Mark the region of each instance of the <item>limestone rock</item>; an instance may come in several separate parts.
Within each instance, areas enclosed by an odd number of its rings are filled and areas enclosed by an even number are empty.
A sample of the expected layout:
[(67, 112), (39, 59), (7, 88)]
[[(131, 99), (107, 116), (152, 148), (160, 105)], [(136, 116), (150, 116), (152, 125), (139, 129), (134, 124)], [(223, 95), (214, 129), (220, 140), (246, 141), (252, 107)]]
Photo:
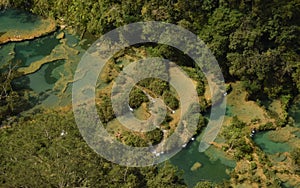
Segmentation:
[(195, 171), (201, 167), (203, 165), (199, 162), (195, 162), (191, 168), (190, 170), (193, 171)]
[(56, 37), (56, 39), (63, 39), (65, 36), (64, 32), (59, 33)]

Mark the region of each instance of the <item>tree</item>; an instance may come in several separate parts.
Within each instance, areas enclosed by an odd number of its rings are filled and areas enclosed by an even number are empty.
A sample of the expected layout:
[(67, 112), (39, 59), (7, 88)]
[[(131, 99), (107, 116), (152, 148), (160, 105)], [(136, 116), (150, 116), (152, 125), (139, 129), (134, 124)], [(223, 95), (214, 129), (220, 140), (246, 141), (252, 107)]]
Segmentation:
[(179, 106), (179, 102), (178, 100), (170, 91), (166, 90), (163, 93), (163, 99), (166, 105), (172, 109), (172, 110), (176, 110)]
[(136, 108), (140, 107), (143, 102), (148, 102), (149, 100), (147, 96), (143, 93), (143, 91), (136, 87), (133, 87), (129, 95), (129, 106), (132, 108)]
[(295, 166), (295, 168), (298, 174), (300, 174), (300, 148), (296, 148), (291, 152), (291, 156), (294, 162)]
[[(90, 148), (82, 138), (75, 123), (73, 115), (69, 110), (64, 111), (44, 111), (38, 114), (33, 114), (27, 119), (19, 119), (10, 127), (0, 129), (0, 181), (2, 186), (7, 187), (68, 187), (125, 187), (164, 187), (166, 186), (171, 187), (184, 186), (182, 179), (178, 176), (177, 171), (171, 164), (167, 164), (161, 167), (155, 166), (140, 168), (132, 168), (120, 166), (104, 159)], [(135, 144), (139, 143), (139, 140), (134, 140)], [(108, 150), (112, 148), (107, 147)]]

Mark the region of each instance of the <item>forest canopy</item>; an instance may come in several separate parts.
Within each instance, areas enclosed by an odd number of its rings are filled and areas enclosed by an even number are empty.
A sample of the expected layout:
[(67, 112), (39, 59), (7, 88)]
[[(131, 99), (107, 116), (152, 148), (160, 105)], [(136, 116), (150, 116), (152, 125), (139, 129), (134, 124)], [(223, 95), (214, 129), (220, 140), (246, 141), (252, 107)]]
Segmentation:
[[(289, 94), (293, 96), (300, 92), (300, 67), (299, 62), (300, 44), (300, 2), (296, 0), (283, 1), (277, 0), (273, 1), (269, 0), (265, 1), (259, 0), (240, 0), (236, 1), (226, 0), (211, 0), (195, 1), (177, 0), (147, 1), (143, 0), (135, 1), (131, 0), (123, 1), (116, 0), (112, 1), (88, 0), (84, 1), (72, 0), (5, 0), (0, 2), (1, 8), (10, 7), (16, 7), (26, 9), (36, 14), (48, 17), (52, 17), (63, 23), (71, 26), (75, 28), (80, 32), (88, 32), (96, 36), (99, 36), (115, 28), (132, 22), (154, 20), (167, 22), (177, 24), (195, 33), (206, 43), (217, 58), (225, 76), (226, 80), (242, 80), (252, 99), (261, 98), (276, 98), (282, 95)], [(163, 49), (165, 54), (167, 49)]]

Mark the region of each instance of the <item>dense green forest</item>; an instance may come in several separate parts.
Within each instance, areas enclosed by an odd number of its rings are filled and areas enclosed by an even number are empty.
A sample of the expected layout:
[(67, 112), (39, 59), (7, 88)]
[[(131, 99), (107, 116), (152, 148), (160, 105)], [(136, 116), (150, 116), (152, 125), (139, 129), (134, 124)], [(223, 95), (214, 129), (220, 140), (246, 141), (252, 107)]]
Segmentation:
[[(225, 78), (225, 82), (241, 81), (248, 93), (247, 100), (253, 100), (261, 105), (261, 101), (279, 99), (286, 115), (275, 124), (265, 124), (261, 126), (261, 131), (288, 125), (287, 111), (294, 98), (300, 93), (300, 0), (194, 0), (190, 1), (184, 0), (123, 0), (4, 0), (0, 0), (0, 9), (15, 8), (20, 8), (45, 17), (53, 17), (60, 25), (67, 25), (77, 31), (80, 36), (91, 35), (96, 38), (109, 31), (120, 26), (133, 22), (154, 20), (177, 24), (195, 33), (206, 43), (217, 59)], [(169, 163), (143, 168), (131, 168), (121, 167), (105, 160), (88, 147), (82, 138), (74, 122), (73, 114), (62, 110), (52, 111), (41, 110), (25, 117), (18, 117), (19, 113), (28, 109), (35, 105), (35, 98), (29, 98), (28, 90), (15, 90), (11, 82), (21, 74), (10, 67), (9, 72), (1, 71), (0, 82), (2, 86), (0, 96), (0, 125), (7, 127), (0, 130), (0, 184), (6, 187), (151, 187), (186, 187), (179, 171)], [(234, 116), (234, 120), (222, 134), (226, 141), (236, 152), (234, 156), (236, 160), (251, 159), (251, 155), (255, 149), (253, 145), (248, 144), (244, 134), (237, 134), (243, 130), (246, 125)], [(106, 123), (115, 118), (109, 103), (108, 96), (104, 95), (98, 110), (102, 120)], [(151, 54), (171, 59), (178, 55), (173, 49), (162, 45), (146, 48)], [(136, 87), (131, 93), (129, 105), (136, 109), (149, 99)], [(167, 90), (163, 86), (155, 91), (164, 97), (166, 102), (175, 109), (179, 106), (177, 99)], [(197, 73), (186, 68), (190, 76), (198, 81), (197, 91), (200, 96), (204, 94), (204, 82)], [(224, 187), (229, 186), (227, 181), (219, 185), (209, 182), (201, 182), (195, 187)], [(140, 140), (133, 135), (126, 137), (125, 142), (134, 146), (138, 142), (143, 145)], [(291, 155), (296, 166), (300, 166), (299, 157), (300, 149), (295, 149)], [(159, 131), (148, 136), (151, 142), (155, 143), (162, 139)], [(181, 65), (190, 65), (189, 59), (185, 58), (177, 59)], [(264, 154), (259, 153), (259, 159), (269, 165), (270, 163)], [(152, 89), (164, 84), (154, 82), (146, 86)], [(280, 182), (276, 179), (274, 184), (270, 183), (275, 187), (280, 187)], [(20, 152), (15, 148), (25, 148), (26, 153)], [(275, 173), (268, 169), (269, 178)], [(252, 168), (256, 169), (255, 163), (251, 163)], [(233, 179), (238, 176), (232, 172)], [(203, 111), (208, 107), (204, 104)], [(223, 150), (230, 150), (226, 146)], [(202, 118), (201, 125), (205, 124)], [(170, 121), (168, 116), (165, 121)]]
[(217, 58), (220, 65), (227, 80), (237, 79), (244, 81), (245, 86), (249, 92), (251, 99), (264, 98), (274, 98), (284, 95), (294, 95), (300, 91), (300, 68), (299, 62), (300, 30), (299, 26), (300, 18), (300, 2), (296, 0), (283, 1), (277, 0), (273, 1), (269, 0), (264, 1), (260, 0), (240, 0), (236, 1), (226, 0), (214, 0), (192, 1), (179, 0), (147, 1), (118, 1), (86, 0), (88, 1), (66, 0), (33, 0), (29, 1), (17, 0), (2, 0), (2, 7), (6, 7), (10, 6), (24, 8), (34, 13), (47, 17), (52, 17), (75, 28), (80, 32), (89, 32), (97, 36), (105, 33), (110, 30), (128, 23), (139, 21), (155, 20), (178, 24), (195, 33), (207, 44)]
[[(175, 187), (184, 187), (184, 183), (178, 175), (177, 171), (174, 167), (167, 163), (160, 165), (160, 167), (132, 168), (121, 167), (105, 160), (92, 150), (83, 140), (74, 121), (72, 113), (60, 111), (45, 111), (44, 113), (30, 116), (30, 118), (20, 119), (13, 124), (11, 128), (6, 128), (1, 131), (0, 136), (0, 144), (6, 148), (0, 147), (1, 167), (0, 178), (1, 186), (8, 187)], [(19, 152), (17, 148), (23, 148)]]

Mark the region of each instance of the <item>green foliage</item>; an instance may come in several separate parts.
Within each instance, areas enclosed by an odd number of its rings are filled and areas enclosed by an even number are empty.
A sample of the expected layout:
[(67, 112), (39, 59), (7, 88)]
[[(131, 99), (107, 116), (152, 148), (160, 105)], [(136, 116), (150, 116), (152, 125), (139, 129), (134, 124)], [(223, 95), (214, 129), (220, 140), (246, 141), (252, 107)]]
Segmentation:
[[(269, 1), (258, 3), (248, 7), (249, 10), (242, 9), (249, 14), (242, 19), (240, 25), (230, 36), (229, 52), (227, 54), (227, 59), (230, 63), (229, 73), (246, 82), (246, 88), (250, 94), (250, 98), (254, 99), (258, 97), (262, 98), (266, 95), (270, 98), (276, 98), (282, 94), (290, 93), (298, 89), (291, 85), (292, 82), (299, 83), (294, 79), (297, 78), (297, 73), (299, 58), (299, 53), (296, 55), (299, 50), (299, 10), (300, 4), (295, 1), (285, 2), (281, 1), (274, 2)], [(264, 7), (269, 7), (267, 11)], [(294, 6), (293, 10), (290, 6)]]
[(257, 168), (257, 164), (255, 162), (251, 162), (251, 170), (255, 170)]
[(272, 122), (268, 122), (264, 124), (261, 124), (259, 127), (259, 131), (262, 131), (275, 129), (275, 127), (273, 123)]
[(288, 107), (292, 98), (290, 94), (286, 95), (282, 95), (280, 99), (281, 99), (282, 109), (285, 111), (289, 110), (288, 109)]
[(198, 182), (194, 188), (212, 188), (216, 187), (216, 184), (208, 181), (201, 181), (199, 182)]
[(198, 96), (203, 96), (205, 92), (205, 87), (204, 80), (205, 82), (205, 77), (203, 73), (198, 66), (192, 67), (188, 67), (184, 66), (182, 67), (181, 67), (189, 77), (196, 81), (197, 83), (196, 89)]
[[(178, 179), (178, 174), (181, 175), (178, 172), (178, 169), (173, 167), (170, 163), (167, 162), (160, 166), (159, 170), (156, 176), (154, 176), (149, 173), (150, 177), (146, 177), (149, 181), (147, 181), (147, 187), (153, 188), (162, 187), (170, 187), (170, 188), (175, 186), (176, 187), (187, 187), (181, 179)], [(148, 176), (148, 174), (146, 175)]]
[(144, 139), (139, 135), (129, 132), (125, 132), (124, 134), (123, 132), (124, 138), (124, 143), (127, 145), (135, 147), (147, 147), (148, 145), (148, 144), (145, 139)]
[(163, 138), (163, 133), (159, 128), (158, 130), (157, 128), (153, 130), (146, 133), (146, 139), (153, 145), (159, 144)]
[(226, 92), (229, 93), (232, 91), (232, 87), (231, 84), (226, 84)]
[(149, 100), (148, 98), (139, 88), (133, 87), (129, 95), (129, 103), (130, 107), (135, 108), (136, 108), (140, 107), (143, 102), (148, 102)]
[[(163, 0), (159, 2), (142, 0), (136, 1), (103, 1), (89, 0), (85, 1), (69, 0), (34, 0), (30, 1), (18, 0), (5, 0), (0, 3), (3, 7), (10, 6), (30, 9), (34, 13), (48, 17), (53, 17), (81, 31), (87, 31), (93, 34), (100, 35), (120, 26), (137, 21), (150, 20), (164, 21), (180, 25), (192, 31), (207, 43), (219, 62), (224, 74), (227, 79), (238, 79), (245, 82), (245, 86), (250, 95), (250, 99), (262, 98), (266, 96), (270, 98), (276, 98), (280, 96), (300, 91), (300, 67), (299, 62), (300, 38), (300, 13), (300, 4), (297, 0), (287, 1), (223, 1), (215, 0), (189, 1), (179, 0), (175, 2)], [(158, 45), (150, 50), (152, 55), (167, 58), (181, 65), (192, 66), (193, 62), (183, 53), (171, 47), (164, 45)], [(203, 94), (203, 88), (201, 84), (197, 88), (198, 94)], [(162, 94), (160, 87), (158, 93)]]
[(200, 114), (199, 119), (197, 126), (197, 133), (200, 133), (203, 127), (205, 127), (207, 125), (208, 121), (209, 120), (205, 119), (205, 117)]
[(163, 92), (169, 89), (169, 86), (167, 82), (166, 81), (162, 81), (158, 79), (155, 79), (154, 81), (150, 83), (149, 88), (152, 91), (159, 96), (160, 96), (164, 93)]
[[(42, 112), (36, 115), (32, 114), (28, 120), (20, 119), (10, 127), (0, 129), (0, 181), (2, 187), (86, 187), (185, 187), (175, 168), (168, 163), (161, 167), (154, 166), (142, 168), (132, 168), (124, 167), (108, 162), (90, 148), (82, 138), (74, 121), (73, 115), (70, 111), (66, 112), (56, 111)], [(113, 149), (108, 147), (107, 149)]]
[[(138, 85), (139, 85), (146, 88), (151, 90), (154, 93), (159, 96), (163, 96), (162, 95), (165, 90), (169, 90), (169, 84), (165, 81), (159, 80), (161, 79), (153, 78), (149, 78), (145, 79), (139, 82)], [(148, 70), (151, 71), (156, 71), (154, 70)], [(162, 72), (164, 71), (163, 69)]]
[[(286, 112), (292, 98), (300, 92), (300, 4), (298, 0), (282, 1), (227, 1), (213, 0), (191, 1), (182, 0), (172, 1), (161, 1), (129, 0), (125, 1), (69, 0), (2, 0), (0, 4), (1, 9), (9, 6), (28, 9), (32, 12), (45, 17), (53, 17), (61, 23), (66, 24), (76, 29), (81, 33), (88, 32), (94, 35), (99, 36), (117, 27), (137, 21), (152, 20), (164, 21), (180, 25), (194, 32), (205, 42), (216, 57), (227, 80), (241, 80), (249, 94), (249, 99), (261, 101), (266, 98), (280, 98)], [(154, 167), (146, 168), (142, 170), (134, 168), (128, 169), (111, 164), (93, 153), (82, 140), (70, 117), (59, 114), (33, 115), (31, 120), (20, 119), (13, 127), (0, 130), (0, 181), (3, 187), (63, 187), (67, 186), (74, 187), (171, 187), (184, 186), (181, 180), (176, 174), (176, 169), (167, 165), (160, 168)], [(0, 121), (6, 124), (8, 119), (31, 107), (34, 100), (30, 92), (23, 90), (16, 91), (10, 86), (13, 78), (3, 73), (1, 79)], [(245, 139), (245, 124), (234, 118), (230, 126), (224, 128), (222, 134), (228, 144), (225, 150), (236, 149), (236, 159), (247, 158), (253, 150)], [(194, 67), (193, 62), (186, 55), (171, 47), (164, 45), (158, 45), (148, 50), (152, 55), (167, 58), (182, 66)], [(145, 81), (144, 86), (151, 90), (156, 94), (163, 97), (168, 106), (175, 109), (179, 106), (178, 101), (170, 90), (169, 84), (160, 80), (150, 79)], [(115, 117), (108, 97), (104, 95), (98, 109), (101, 120), (106, 123)], [(203, 75), (193, 67), (191, 70), (185, 69), (190, 77), (197, 81), (197, 91), (199, 95), (203, 95), (205, 90)], [(144, 146), (148, 144), (135, 134), (124, 135), (126, 144), (137, 146)], [(139, 91), (132, 91), (130, 102), (131, 107), (137, 107), (147, 98)], [(259, 126), (259, 130), (268, 130), (276, 127), (271, 123)], [(160, 133), (156, 132), (148, 138), (153, 142), (157, 142)], [(292, 154), (295, 164), (298, 164), (299, 152), (295, 150)], [(62, 128), (69, 133), (64, 137), (59, 136)], [(276, 123), (282, 125), (286, 123), (287, 113), (284, 118)], [(197, 128), (202, 127), (206, 119), (201, 118)], [(159, 67), (156, 71), (167, 71), (166, 67)], [(261, 179), (255, 175), (254, 181), (261, 183)], [(206, 182), (201, 182), (199, 186), (206, 186)], [(189, 118), (191, 122), (197, 118)]]
[(109, 97), (105, 95), (105, 96), (102, 97), (101, 102), (98, 106), (97, 104), (97, 109), (99, 114), (100, 120), (105, 123), (106, 123), (110, 121), (115, 118), (115, 114), (112, 107), (111, 101)]
[(234, 116), (230, 125), (223, 128), (221, 135), (226, 139), (226, 143), (230, 146), (223, 149), (231, 150), (229, 149), (235, 149), (234, 156), (237, 160), (239, 160), (247, 156), (252, 153), (253, 149), (246, 141), (245, 136), (246, 136), (244, 131), (243, 131), (246, 125), (245, 123), (240, 121), (236, 116)]
[(33, 105), (37, 103), (37, 98), (33, 92), (23, 89), (17, 89), (13, 87), (12, 81), (21, 75), (21, 73), (15, 70), (16, 64), (13, 68), (11, 61), (7, 66), (3, 67), (4, 68), (0, 70), (0, 126), (1, 124), (5, 124), (8, 122), (2, 122), (2, 121), (10, 119), (10, 117), (15, 116), (26, 110), (30, 109)]
[(179, 106), (179, 102), (177, 98), (169, 91), (164, 91), (164, 92), (162, 96), (165, 103), (165, 104), (173, 110), (176, 110)]
[(295, 165), (295, 169), (297, 170), (298, 174), (300, 174), (300, 148), (296, 148), (291, 152), (291, 156), (293, 160)]
[(173, 119), (170, 115), (166, 114), (164, 122), (168, 123), (169, 122), (173, 120)]

